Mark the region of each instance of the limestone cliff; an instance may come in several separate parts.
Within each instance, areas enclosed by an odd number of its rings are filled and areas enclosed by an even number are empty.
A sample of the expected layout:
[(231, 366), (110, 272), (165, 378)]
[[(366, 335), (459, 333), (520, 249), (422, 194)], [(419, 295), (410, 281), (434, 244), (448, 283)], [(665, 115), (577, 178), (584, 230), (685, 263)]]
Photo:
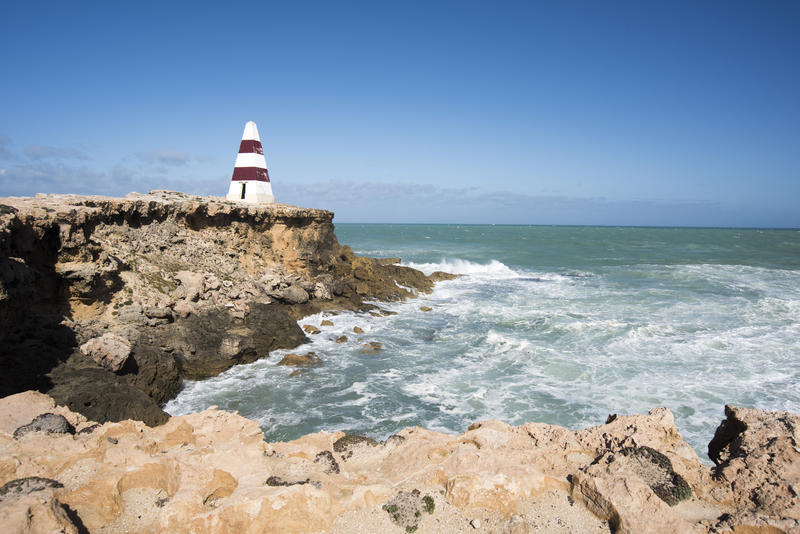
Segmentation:
[(432, 290), (433, 281), (418, 271), (375, 259), (356, 257), (349, 248), (338, 243), (332, 222), (333, 212), (276, 204), (259, 206), (163, 191), (117, 198), (58, 195), (0, 199), (0, 363), (5, 371), (0, 377), (0, 396), (30, 389), (46, 391), (58, 401), (98, 421), (138, 419), (154, 425), (168, 419), (158, 406), (177, 393), (182, 377), (199, 378), (215, 375), (233, 365), (268, 356), (271, 350), (296, 346), (307, 339), (295, 321), (302, 316), (325, 309), (367, 309), (363, 299), (396, 300)]
[(334, 533), (373, 532), (594, 533), (659, 534), (722, 532), (776, 534), (800, 533), (800, 452), (797, 447), (800, 419), (797, 415), (726, 407), (727, 416), (711, 446), (720, 466), (708, 468), (682, 439), (669, 410), (657, 408), (646, 415), (612, 416), (606, 424), (576, 432), (553, 425), (530, 423), (515, 427), (494, 420), (476, 423), (458, 436), (409, 427), (380, 443), (364, 437), (322, 432), (288, 442), (266, 443), (257, 423), (213, 408), (192, 415), (174, 417), (158, 428), (131, 421), (98, 425), (33, 391), (0, 399), (0, 524), (9, 532), (171, 533)]

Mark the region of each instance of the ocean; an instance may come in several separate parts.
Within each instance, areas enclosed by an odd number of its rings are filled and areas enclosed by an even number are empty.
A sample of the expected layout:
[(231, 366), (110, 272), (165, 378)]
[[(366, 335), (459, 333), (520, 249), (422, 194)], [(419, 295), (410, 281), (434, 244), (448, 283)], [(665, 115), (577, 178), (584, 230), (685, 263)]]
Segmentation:
[[(577, 429), (604, 423), (609, 414), (645, 413), (654, 407), (667, 406), (674, 414), (681, 434), (707, 462), (706, 447), (722, 418), (725, 404), (800, 412), (800, 230), (452, 225), (337, 224), (337, 238), (360, 255), (402, 258), (404, 264), (428, 273), (438, 270), (465, 275), (437, 285), (433, 293), (401, 303), (378, 303), (397, 315), (378, 317), (361, 313), (321, 314), (299, 321), (321, 327), (310, 343), (290, 351), (276, 351), (267, 359), (236, 367), (212, 379), (186, 383), (180, 394), (164, 408), (174, 415), (202, 410), (213, 404), (259, 421), (269, 441), (290, 440), (310, 432), (341, 430), (383, 439), (409, 425), (458, 434), (477, 420), (499, 419), (515, 426), (532, 420)], [(275, 365), (285, 353), (315, 351), (324, 364), (291, 378), (292, 368)], [(373, 354), (362, 352), (362, 342), (379, 341), (383, 349)], [(331, 320), (335, 326), (319, 326), (323, 318)], [(342, 334), (349, 338), (347, 343), (335, 343)], [(364, 334), (353, 334), (354, 326), (362, 327)]]

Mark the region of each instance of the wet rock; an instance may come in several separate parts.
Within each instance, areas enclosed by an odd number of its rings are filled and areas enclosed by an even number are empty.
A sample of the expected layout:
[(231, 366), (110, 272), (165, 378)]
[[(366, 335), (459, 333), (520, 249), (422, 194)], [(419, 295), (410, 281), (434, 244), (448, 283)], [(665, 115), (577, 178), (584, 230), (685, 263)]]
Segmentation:
[(316, 327), (312, 325), (303, 325), (302, 328), (307, 334), (319, 334), (320, 330)]
[(19, 438), (31, 432), (42, 432), (48, 434), (64, 433), (75, 434), (75, 429), (64, 416), (51, 413), (46, 413), (35, 417), (30, 423), (16, 429), (13, 434), (15, 438)]
[(112, 333), (106, 333), (99, 337), (92, 339), (80, 346), (81, 352), (89, 357), (102, 367), (112, 372), (118, 372), (123, 369), (132, 351), (131, 343), (127, 339)]
[(320, 322), (321, 326), (334, 326), (334, 324), (332, 321), (325, 319)]
[(64, 364), (51, 373), (56, 384), (48, 393), (58, 404), (68, 406), (72, 411), (80, 413), (89, 419), (97, 422), (120, 421), (127, 419), (134, 419), (142, 421), (151, 426), (162, 424), (169, 419), (169, 415), (164, 412), (156, 401), (140, 389), (130, 384), (126, 377), (117, 375), (100, 368), (80, 368)]
[(339, 344), (344, 343), (346, 343), (348, 340), (347, 336), (342, 335), (342, 336), (337, 337), (335, 341)]
[(353, 332), (356, 334), (363, 334), (364, 332), (365, 331), (361, 328), (357, 326), (356, 325), (353, 329)]
[(382, 343), (374, 341), (370, 341), (370, 342), (363, 344), (361, 352), (367, 354), (371, 354), (378, 353), (382, 348)]
[(424, 312), (428, 312), (432, 311), (432, 308), (428, 306), (421, 306), (419, 309)]
[[(292, 348), (307, 340), (300, 328), (284, 307), (272, 304), (251, 303), (250, 312), (244, 319), (233, 319), (227, 312), (220, 310), (212, 310), (179, 320), (156, 331), (162, 342), (172, 350), (175, 355), (182, 375), (190, 379), (199, 379), (214, 376), (236, 364), (249, 363), (263, 357), (267, 357), (271, 351), (283, 348)], [(234, 351), (227, 350), (224, 354), (220, 352), (221, 343), (232, 334), (239, 337)], [(233, 346), (229, 343), (227, 349)]]
[(314, 352), (310, 352), (303, 355), (292, 353), (285, 355), (277, 365), (286, 366), (304, 367), (321, 365), (322, 361)]

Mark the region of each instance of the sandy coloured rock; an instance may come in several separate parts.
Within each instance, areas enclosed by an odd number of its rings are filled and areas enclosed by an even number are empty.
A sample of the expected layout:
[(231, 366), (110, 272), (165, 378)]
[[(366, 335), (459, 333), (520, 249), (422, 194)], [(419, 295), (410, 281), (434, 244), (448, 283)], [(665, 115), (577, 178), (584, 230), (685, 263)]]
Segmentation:
[(322, 361), (314, 352), (311, 352), (301, 355), (290, 353), (286, 355), (279, 361), (277, 365), (283, 366), (304, 367), (321, 365)]
[(112, 372), (119, 372), (125, 366), (132, 351), (131, 345), (129, 341), (121, 336), (110, 333), (106, 333), (99, 337), (93, 338), (80, 346), (80, 351), (104, 368)]
[(306, 324), (302, 326), (303, 331), (308, 334), (319, 334), (320, 332), (319, 328), (315, 327), (316, 326)]
[[(458, 436), (409, 427), (381, 443), (366, 437), (322, 432), (288, 442), (266, 442), (257, 422), (212, 408), (189, 416), (174, 417), (157, 428), (133, 421), (108, 422), (90, 431), (71, 434), (36, 434), (17, 441), (8, 432), (28, 422), (32, 413), (41, 409), (60, 413), (79, 428), (91, 428), (91, 423), (38, 393), (28, 392), (0, 399), (0, 484), (32, 477), (59, 482), (7, 500), (35, 498), (21, 507), (0, 501), (0, 517), (20, 517), (21, 510), (35, 522), (50, 524), (76, 519), (90, 532), (187, 533), (191, 532), (224, 533), (240, 531), (293, 533), (306, 532), (401, 531), (396, 520), (421, 532), (481, 530), (488, 532), (695, 532), (798, 532), (796, 497), (790, 490), (798, 484), (794, 444), (797, 415), (728, 407), (729, 421), (749, 427), (729, 434), (721, 478), (711, 478), (715, 468), (709, 468), (680, 437), (670, 412), (660, 407), (645, 415), (619, 416), (604, 425), (575, 431), (552, 425), (530, 423), (516, 427), (496, 421), (482, 421)], [(664, 458), (692, 491), (671, 507), (652, 487), (672, 477)], [(751, 500), (755, 488), (760, 499)]]

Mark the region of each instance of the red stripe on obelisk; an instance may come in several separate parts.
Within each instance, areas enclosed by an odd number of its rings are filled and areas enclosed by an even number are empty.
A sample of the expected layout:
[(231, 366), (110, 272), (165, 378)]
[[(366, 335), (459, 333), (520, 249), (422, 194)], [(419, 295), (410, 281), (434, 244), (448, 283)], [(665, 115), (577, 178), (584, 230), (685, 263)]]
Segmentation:
[(256, 167), (235, 167), (232, 178), (233, 181), (259, 181), (270, 182), (267, 169)]
[(263, 149), (260, 141), (256, 140), (242, 140), (240, 144), (239, 153), (254, 153), (263, 154)]

